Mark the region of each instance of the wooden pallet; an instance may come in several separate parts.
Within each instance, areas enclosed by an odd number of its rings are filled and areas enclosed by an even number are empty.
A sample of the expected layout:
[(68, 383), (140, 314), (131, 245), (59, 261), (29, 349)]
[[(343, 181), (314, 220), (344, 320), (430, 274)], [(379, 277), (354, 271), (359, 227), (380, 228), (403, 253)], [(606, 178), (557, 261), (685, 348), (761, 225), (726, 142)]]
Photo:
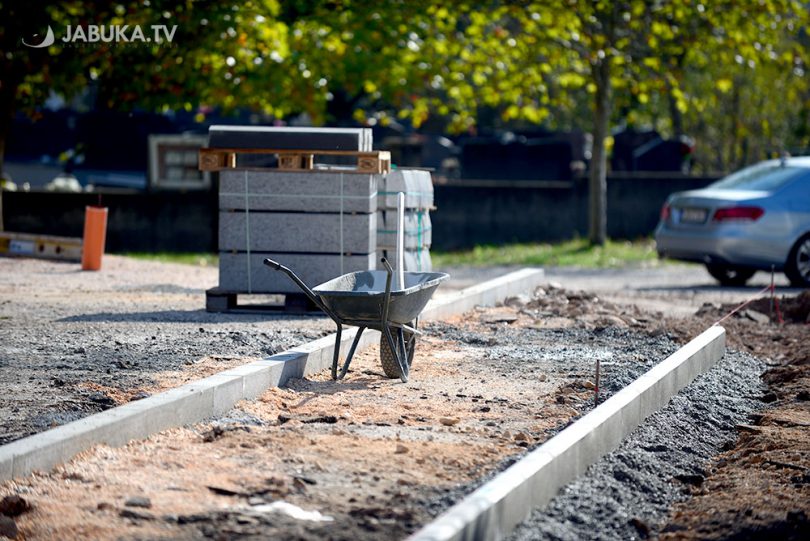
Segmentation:
[(0, 255), (7, 256), (17, 256), (69, 261), (81, 261), (82, 255), (82, 238), (76, 238), (22, 233), (0, 232)]
[(238, 300), (240, 295), (246, 295), (248, 293), (225, 290), (216, 287), (206, 290), (206, 311), (217, 313), (244, 313), (255, 314), (282, 313), (302, 315), (324, 315), (303, 293), (292, 294), (288, 293), (270, 294), (265, 295), (276, 295), (285, 297), (283, 303), (271, 304), (239, 304)]
[[(258, 169), (274, 169), (284, 171), (317, 171), (322, 169), (315, 167), (315, 156), (336, 156), (351, 157), (355, 159), (355, 166), (339, 166), (341, 170), (349, 172), (378, 174), (389, 173), (391, 166), (390, 152), (386, 151), (363, 152), (312, 150), (245, 149), (223, 148), (201, 148), (199, 155), (199, 170), (204, 171), (217, 171), (239, 167), (237, 155), (242, 154), (252, 154), (275, 155), (279, 158), (277, 168), (267, 167)], [(328, 167), (322, 170), (330, 170)]]

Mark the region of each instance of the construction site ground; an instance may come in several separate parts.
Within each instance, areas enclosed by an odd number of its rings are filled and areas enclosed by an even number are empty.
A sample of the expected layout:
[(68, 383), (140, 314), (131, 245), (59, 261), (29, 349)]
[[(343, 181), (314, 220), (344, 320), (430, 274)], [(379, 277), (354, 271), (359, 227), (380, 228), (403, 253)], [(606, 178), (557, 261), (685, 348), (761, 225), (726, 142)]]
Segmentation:
[[(556, 284), (511, 300), (505, 306), (471, 312), (453, 320), (428, 325), (407, 384), (383, 378), (376, 347), (359, 354), (345, 381), (332, 382), (326, 374), (294, 381), (207, 423), (167, 431), (119, 449), (98, 446), (58, 469), (0, 484), (0, 496), (20, 497), (23, 503), (0, 505), (20, 539), (108, 538), (112, 539), (203, 538), (375, 539), (404, 537), (593, 407), (594, 360), (603, 363), (602, 399), (616, 391), (732, 309), (715, 301), (687, 319), (625, 301), (634, 294), (593, 293)], [(42, 428), (25, 420), (26, 399), (49, 415), (86, 400), (95, 406), (45, 418), (56, 424), (182, 383), (332, 331), (328, 319), (209, 315), (200, 309), (202, 294), (217, 271), (112, 258), (118, 273), (98, 274), (92, 286), (82, 274), (53, 263), (7, 259), (30, 270), (0, 287), (0, 317), (14, 324), (2, 327), (3, 410), (20, 414), (18, 426), (9, 421), (0, 434), (7, 442)], [(726, 392), (735, 402), (692, 413), (683, 422), (697, 426), (708, 415), (727, 435), (696, 451), (682, 478), (663, 479), (678, 488), (651, 516), (630, 496), (619, 502), (628, 516), (619, 521), (642, 537), (661, 534), (670, 538), (721, 538), (758, 531), (807, 533), (809, 506), (807, 331), (807, 294), (798, 300), (782, 299), (783, 326), (770, 324), (758, 315), (769, 312), (760, 303), (725, 321), (730, 349), (722, 373), (735, 382)], [(582, 497), (580, 510), (558, 502), (556, 519), (572, 537), (588, 506)], [(566, 537), (557, 530), (529, 521), (520, 534), (525, 538)], [(697, 295), (679, 290), (653, 292), (656, 302), (667, 295), (694, 303)], [(24, 337), (37, 338), (29, 326), (51, 333), (27, 348)], [(9, 367), (30, 370), (23, 379), (8, 381)], [(677, 445), (665, 440), (645, 446), (662, 449)], [(602, 533), (603, 537), (623, 538), (615, 527)], [(630, 486), (640, 479), (616, 475), (612, 476)], [(721, 378), (703, 384), (703, 397)], [(25, 336), (11, 336), (12, 327)]]

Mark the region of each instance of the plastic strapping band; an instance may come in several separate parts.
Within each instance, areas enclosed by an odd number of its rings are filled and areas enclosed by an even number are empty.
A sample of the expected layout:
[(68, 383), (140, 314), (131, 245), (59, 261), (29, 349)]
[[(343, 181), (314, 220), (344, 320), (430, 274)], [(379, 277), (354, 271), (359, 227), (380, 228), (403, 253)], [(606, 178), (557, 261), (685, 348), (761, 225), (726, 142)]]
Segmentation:
[[(283, 194), (265, 194), (249, 193), (248, 196), (256, 198), (284, 198), (307, 199), (338, 199), (367, 200), (375, 197), (379, 194), (375, 192), (368, 196), (354, 196), (348, 195), (344, 196), (338, 195), (305, 195)], [(242, 196), (244, 193), (220, 193), (220, 196)]]
[(343, 202), (344, 200), (343, 196), (344, 188), (344, 177), (342, 171), (340, 174), (340, 231), (339, 235), (340, 239), (340, 275), (344, 275), (344, 243), (343, 220), (344, 206)]
[(398, 193), (402, 193), (406, 195), (406, 196), (411, 195), (415, 195), (420, 196), (424, 195), (428, 195), (432, 192), (416, 191), (405, 191), (399, 192), (379, 191), (378, 194), (381, 195), (397, 195)]
[(418, 266), (418, 270), (422, 272), (422, 211), (417, 211), (418, 220), (417, 235), (417, 248)]
[(245, 212), (245, 220), (246, 242), (247, 271), (248, 293), (252, 293), (252, 278), (251, 263), (250, 228), (249, 192), (248, 181), (248, 171), (244, 170), (244, 180)]

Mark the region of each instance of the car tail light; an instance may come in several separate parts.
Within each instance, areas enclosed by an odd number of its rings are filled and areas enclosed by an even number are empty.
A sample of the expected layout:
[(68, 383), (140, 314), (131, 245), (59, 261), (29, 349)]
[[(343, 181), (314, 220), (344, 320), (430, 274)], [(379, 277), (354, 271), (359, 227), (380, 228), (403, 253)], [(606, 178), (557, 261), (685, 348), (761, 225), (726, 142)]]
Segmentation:
[(665, 203), (662, 207), (660, 213), (660, 220), (663, 222), (668, 221), (671, 215), (671, 209), (669, 205), (670, 204)]
[(738, 207), (722, 208), (716, 211), (713, 218), (714, 221), (719, 222), (733, 220), (739, 220), (743, 221), (747, 220), (754, 221), (758, 220), (764, 213), (764, 209), (759, 207), (747, 206), (742, 206)]

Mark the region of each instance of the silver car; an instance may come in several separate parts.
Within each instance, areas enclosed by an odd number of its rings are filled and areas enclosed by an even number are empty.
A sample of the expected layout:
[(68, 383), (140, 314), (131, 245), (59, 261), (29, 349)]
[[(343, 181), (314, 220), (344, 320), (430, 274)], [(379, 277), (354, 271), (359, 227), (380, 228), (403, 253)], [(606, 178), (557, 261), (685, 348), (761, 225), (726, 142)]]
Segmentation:
[(661, 257), (704, 263), (709, 273), (723, 285), (742, 286), (758, 270), (770, 270), (772, 266), (785, 273), (795, 287), (810, 287), (810, 157), (796, 157), (762, 162), (734, 173), (703, 189), (673, 193), (661, 209), (661, 218), (655, 233), (657, 251)]

